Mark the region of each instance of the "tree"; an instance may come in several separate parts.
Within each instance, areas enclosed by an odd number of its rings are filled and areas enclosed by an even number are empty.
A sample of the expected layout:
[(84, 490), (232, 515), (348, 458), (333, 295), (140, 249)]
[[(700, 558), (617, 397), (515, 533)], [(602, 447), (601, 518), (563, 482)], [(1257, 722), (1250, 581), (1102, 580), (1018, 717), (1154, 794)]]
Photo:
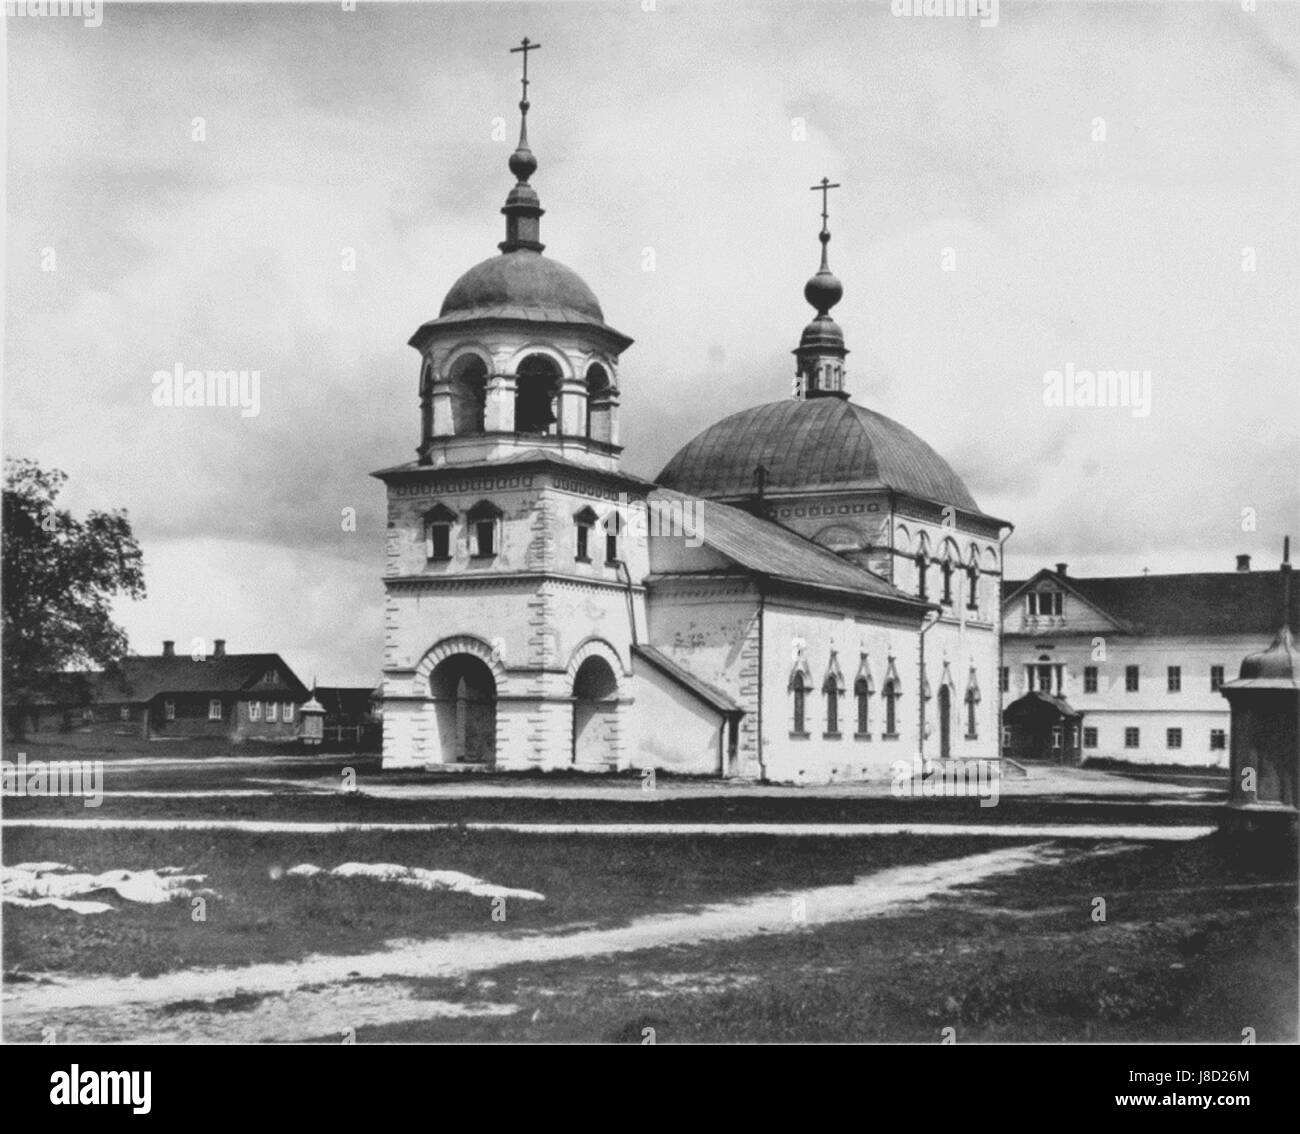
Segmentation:
[(22, 736), (34, 695), (58, 673), (69, 669), (111, 665), (126, 653), (126, 634), (111, 618), (110, 601), (120, 593), (137, 600), (145, 596), (142, 555), (124, 510), (92, 511), (81, 522), (54, 504), (68, 476), (60, 470), (45, 470), (29, 459), (6, 459), (4, 471), (0, 600), (3, 610), (3, 661), (4, 705), (14, 735)]

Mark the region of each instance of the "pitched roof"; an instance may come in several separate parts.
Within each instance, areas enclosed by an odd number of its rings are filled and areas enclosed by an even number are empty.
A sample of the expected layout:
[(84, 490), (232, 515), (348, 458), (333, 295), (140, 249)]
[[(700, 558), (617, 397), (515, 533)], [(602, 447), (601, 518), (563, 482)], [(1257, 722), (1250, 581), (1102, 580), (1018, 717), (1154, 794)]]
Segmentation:
[[(1004, 602), (1037, 580), (1049, 577), (1120, 623), (1124, 628), (1138, 635), (1227, 635), (1246, 634), (1273, 635), (1282, 623), (1283, 577), (1280, 571), (1198, 573), (1086, 578), (1044, 569), (1028, 580), (1004, 581), (1002, 591)], [(1292, 578), (1289, 622), (1300, 625), (1300, 582)]]
[(651, 502), (692, 502), (700, 521), (697, 538), (741, 567), (762, 575), (794, 584), (858, 594), (928, 609), (931, 605), (905, 592), (877, 574), (844, 559), (833, 552), (778, 524), (719, 502), (703, 501), (669, 489), (657, 488), (650, 495)]
[[(206, 694), (237, 693), (254, 690), (271, 694), (281, 694), (295, 700), (306, 699), (308, 690), (278, 654), (271, 653), (208, 655), (203, 661), (195, 661), (189, 656), (128, 656), (111, 670), (92, 675), (96, 688), (96, 699), (100, 701), (147, 701), (158, 695), (191, 693)], [(258, 684), (271, 673), (274, 679), (265, 684)]]
[(699, 678), (669, 656), (651, 646), (638, 644), (631, 647), (633, 655), (642, 658), (700, 699), (723, 713), (744, 713), (744, 709), (727, 694)]

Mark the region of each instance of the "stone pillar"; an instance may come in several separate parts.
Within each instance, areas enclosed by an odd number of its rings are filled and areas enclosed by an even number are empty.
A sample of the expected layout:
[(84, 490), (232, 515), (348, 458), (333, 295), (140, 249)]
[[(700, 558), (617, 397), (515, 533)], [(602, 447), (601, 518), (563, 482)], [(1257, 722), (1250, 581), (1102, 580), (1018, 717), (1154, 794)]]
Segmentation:
[(610, 388), (593, 394), (591, 408), (591, 430), (590, 435), (592, 440), (613, 445), (619, 444), (618, 415), (619, 396), (617, 389)]
[(586, 435), (586, 421), (588, 398), (586, 385), (582, 380), (569, 378), (561, 381), (559, 397), (558, 429), (561, 436), (582, 437)]
[(495, 373), (488, 378), (485, 411), (485, 429), (489, 432), (513, 432), (515, 428), (515, 406), (516, 380), (513, 376), (500, 373)]
[(455, 432), (452, 411), (452, 393), (450, 383), (442, 380), (434, 381), (431, 394), (432, 408), (432, 436), (437, 437), (450, 436)]

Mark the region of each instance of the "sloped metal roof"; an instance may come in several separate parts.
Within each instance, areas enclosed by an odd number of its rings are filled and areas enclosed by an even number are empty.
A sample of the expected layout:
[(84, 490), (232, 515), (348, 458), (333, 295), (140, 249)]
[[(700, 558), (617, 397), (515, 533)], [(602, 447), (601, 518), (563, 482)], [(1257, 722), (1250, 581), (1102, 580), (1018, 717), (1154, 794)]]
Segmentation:
[[(754, 516), (737, 508), (714, 501), (702, 500), (691, 505), (699, 519), (695, 536), (739, 566), (759, 574), (793, 583), (871, 596), (923, 608), (933, 606), (900, 589), (879, 575), (841, 558), (833, 552), (771, 521)], [(657, 488), (650, 495), (651, 502), (669, 505), (694, 501), (692, 497), (670, 489)]]
[(755, 491), (755, 471), (761, 464), (766, 470), (765, 491), (772, 493), (846, 488), (869, 489), (887, 488), (978, 514), (978, 506), (956, 473), (929, 445), (899, 423), (841, 398), (824, 397), (807, 400), (789, 399), (753, 407), (727, 417), (696, 436), (671, 459), (656, 479), (665, 486), (703, 497), (751, 496)]
[(634, 655), (642, 658), (700, 699), (721, 712), (728, 714), (743, 713), (744, 709), (727, 694), (699, 678), (688, 669), (655, 647), (637, 644), (630, 648)]

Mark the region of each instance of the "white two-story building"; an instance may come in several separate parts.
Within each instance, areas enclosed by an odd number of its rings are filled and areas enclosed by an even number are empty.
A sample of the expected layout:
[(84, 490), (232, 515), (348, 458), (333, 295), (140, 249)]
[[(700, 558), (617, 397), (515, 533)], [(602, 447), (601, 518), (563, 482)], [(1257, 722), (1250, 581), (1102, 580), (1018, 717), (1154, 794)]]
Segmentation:
[[(1229, 709), (1219, 687), (1236, 676), (1243, 657), (1258, 651), (1276, 631), (1283, 604), (1283, 573), (1251, 571), (1249, 557), (1242, 555), (1234, 572), (1087, 578), (1070, 575), (1062, 562), (1023, 581), (1006, 581), (1003, 586), (1003, 657), (1000, 677), (1004, 704), (1004, 755), (1066, 762), (1102, 758), (1145, 764), (1171, 764), (1227, 768), (1229, 753)], [(1299, 594), (1291, 597), (1290, 623), (1296, 625)]]

